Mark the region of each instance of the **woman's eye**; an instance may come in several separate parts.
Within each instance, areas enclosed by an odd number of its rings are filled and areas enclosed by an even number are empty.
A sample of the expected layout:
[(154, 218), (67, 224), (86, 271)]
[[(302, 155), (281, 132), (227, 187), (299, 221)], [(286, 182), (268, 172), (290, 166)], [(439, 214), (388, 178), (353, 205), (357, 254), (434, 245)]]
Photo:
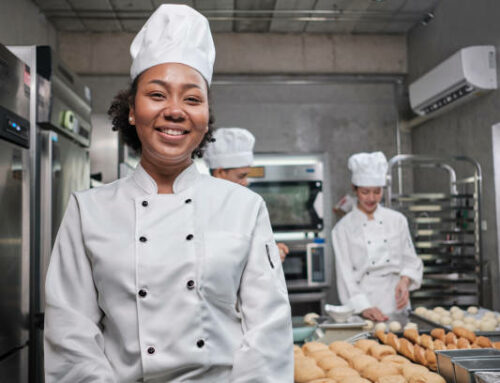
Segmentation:
[(198, 98), (193, 96), (189, 97), (187, 97), (186, 100), (187, 102), (194, 103), (199, 103), (202, 101)]
[(152, 97), (154, 99), (163, 99), (164, 97), (164, 95), (162, 93), (158, 92), (152, 92), (154, 93), (150, 93), (150, 97)]

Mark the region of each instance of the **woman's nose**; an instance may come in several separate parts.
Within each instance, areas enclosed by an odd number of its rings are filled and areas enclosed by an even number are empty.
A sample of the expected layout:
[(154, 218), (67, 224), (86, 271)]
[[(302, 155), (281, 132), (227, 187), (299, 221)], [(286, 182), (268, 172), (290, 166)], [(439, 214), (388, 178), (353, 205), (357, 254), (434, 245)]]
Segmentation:
[(165, 119), (170, 120), (177, 120), (184, 119), (185, 117), (185, 113), (178, 103), (173, 100), (171, 100), (166, 106), (163, 110), (163, 115)]

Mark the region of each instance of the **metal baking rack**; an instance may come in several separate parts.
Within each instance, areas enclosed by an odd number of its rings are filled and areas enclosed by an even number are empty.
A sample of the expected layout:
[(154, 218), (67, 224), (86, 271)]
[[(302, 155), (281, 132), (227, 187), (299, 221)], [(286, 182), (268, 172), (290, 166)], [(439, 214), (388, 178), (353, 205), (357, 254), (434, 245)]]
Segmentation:
[[(483, 301), (484, 268), (481, 247), (481, 169), (477, 161), (465, 156), (449, 157), (434, 157), (418, 155), (397, 155), (389, 161), (385, 205), (401, 212), (407, 217), (417, 253), (424, 263), (424, 277), (421, 289), (412, 293), (411, 298), (414, 305), (434, 306), (469, 305), (481, 305)], [(414, 184), (403, 178), (413, 176), (413, 172), (406, 171), (407, 167), (413, 170), (424, 167), (442, 178), (443, 172), (447, 175), (445, 186), (434, 185), (437, 190), (423, 193), (403, 191), (403, 185)], [(398, 174), (398, 192), (393, 192), (393, 174), (396, 170)], [(460, 174), (465, 173), (465, 177), (457, 179), (458, 169)]]

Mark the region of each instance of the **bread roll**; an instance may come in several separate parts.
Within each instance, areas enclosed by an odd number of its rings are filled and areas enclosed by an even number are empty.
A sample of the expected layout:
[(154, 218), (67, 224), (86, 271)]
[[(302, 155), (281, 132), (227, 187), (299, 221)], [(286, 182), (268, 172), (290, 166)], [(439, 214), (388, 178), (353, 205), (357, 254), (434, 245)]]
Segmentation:
[(403, 376), (408, 380), (413, 376), (419, 374), (424, 374), (430, 371), (425, 367), (420, 365), (414, 364), (408, 364), (403, 366)]
[(374, 324), (373, 321), (369, 320), (365, 320), (365, 325), (363, 327), (364, 330), (368, 331), (373, 329), (374, 328)]
[(444, 309), (444, 308), (440, 306), (436, 306), (433, 310), (435, 313), (441, 314), (446, 312), (448, 311)]
[(465, 323), (461, 320), (453, 320), (451, 324), (451, 326), (452, 328), (457, 327), (464, 327)]
[(446, 346), (447, 348), (447, 350), (454, 350), (458, 349), (457, 345), (452, 343), (451, 343)]
[(481, 331), (495, 331), (497, 324), (496, 320), (490, 319), (484, 319), (486, 320), (482, 320), (479, 327)]
[(431, 312), (428, 319), (434, 322), (439, 323), (441, 316), (440, 314), (435, 312)]
[(465, 322), (463, 323), (471, 323), (475, 324), (476, 319), (475, 318), (471, 316), (466, 316), (468, 317), (464, 317), (463, 321)]
[(325, 373), (321, 368), (317, 366), (315, 360), (307, 357), (295, 359), (294, 370), (294, 379), (296, 383), (305, 383), (315, 379), (323, 378), (325, 377)]
[(307, 382), (308, 383), (338, 383), (335, 380), (327, 378), (319, 378), (321, 379), (317, 379)]
[(434, 347), (433, 339), (430, 335), (426, 334), (422, 334), (420, 337), (420, 345), (431, 350), (435, 348)]
[(387, 376), (383, 376), (377, 379), (376, 383), (406, 383), (406, 379), (403, 376), (399, 375), (391, 375)]
[(493, 345), (489, 338), (483, 336), (479, 336), (475, 341), (476, 344), (482, 348), (489, 348), (493, 347)]
[(400, 322), (396, 321), (393, 321), (389, 323), (389, 331), (395, 332), (400, 331), (402, 327)]
[(481, 347), (475, 343), (474, 343), (471, 345), (471, 349), (480, 349)]
[(317, 362), (317, 365), (324, 370), (327, 371), (333, 368), (340, 367), (348, 367), (349, 365), (347, 361), (339, 357), (335, 356), (328, 356), (321, 359), (321, 360)]
[(374, 328), (375, 330), (376, 331), (377, 331), (381, 330), (385, 332), (387, 330), (387, 326), (384, 322), (380, 322), (376, 324)]
[(416, 312), (414, 313), (418, 315), (421, 316), (428, 310), (424, 307), (420, 306), (416, 308), (414, 312)]
[(472, 332), (475, 332), (477, 329), (476, 325), (472, 323), (465, 323), (463, 327)]
[(377, 363), (378, 361), (377, 359), (371, 356), (367, 355), (356, 355), (351, 361), (351, 367), (353, 367), (356, 371), (360, 372), (367, 366), (372, 363)]
[(427, 362), (427, 366), (432, 369), (435, 370), (437, 369), (437, 360), (435, 352), (429, 349), (428, 348), (425, 352), (425, 357)]
[(425, 349), (420, 346), (421, 345), (416, 344), (415, 346), (414, 344), (414, 352), (415, 362), (425, 366), (427, 365), (427, 361), (425, 355)]
[(477, 314), (478, 310), (478, 308), (474, 306), (470, 306), (469, 308), (468, 306), (467, 312), (473, 315)]
[(500, 341), (499, 342), (495, 342), (491, 345), (495, 348), (498, 349), (500, 349)]
[(391, 347), (386, 345), (375, 345), (370, 348), (370, 353), (371, 355), (379, 360), (381, 360), (384, 356), (389, 355), (395, 355), (396, 351)]
[(408, 383), (446, 383), (446, 381), (439, 375), (435, 373), (429, 372), (426, 373), (413, 375), (413, 376), (409, 378)]
[(471, 343), (473, 343), (475, 340), (476, 338), (475, 333), (463, 327), (454, 327), (453, 329), (453, 333), (455, 333), (457, 337), (462, 337), (467, 339)]
[(347, 342), (343, 341), (333, 341), (328, 347), (328, 348), (338, 354), (338, 351), (344, 349), (349, 348), (353, 348), (355, 347), (351, 344)]
[(306, 356), (313, 352), (323, 350), (328, 350), (328, 346), (322, 343), (318, 342), (306, 342), (302, 347), (302, 349), (304, 353)]
[(392, 333), (388, 333), (386, 337), (386, 344), (395, 349), (393, 350), (399, 351), (400, 345), (399, 339), (396, 335)]
[(460, 337), (457, 342), (457, 345), (458, 349), (469, 349), (471, 348), (471, 344), (470, 343), (466, 338)]
[(386, 335), (384, 331), (380, 330), (376, 331), (375, 331), (374, 335), (383, 343), (386, 343)]
[(348, 377), (359, 376), (359, 373), (355, 370), (351, 368), (347, 367), (337, 367), (328, 371), (327, 376), (329, 378), (333, 379), (337, 381), (343, 378)]
[(441, 328), (434, 328), (430, 333), (433, 338), (438, 339), (444, 342), (445, 340), (445, 330)]
[(350, 362), (355, 356), (365, 354), (362, 350), (358, 348), (353, 347), (351, 348), (344, 348), (339, 350), (337, 354), (339, 356)]
[(440, 323), (445, 326), (449, 326), (452, 322), (452, 318), (449, 316), (441, 316), (440, 319)]
[(293, 346), (294, 354), (295, 356), (300, 355), (304, 355), (302, 350), (299, 346), (295, 345)]
[(378, 363), (370, 364), (362, 371), (362, 376), (374, 382), (378, 379), (383, 376), (398, 375), (400, 370), (394, 366), (390, 363)]
[(447, 349), (445, 344), (442, 340), (438, 339), (435, 339), (433, 343), (434, 343), (434, 350), (445, 350)]
[(418, 344), (420, 340), (420, 337), (418, 331), (413, 329), (406, 329), (403, 334), (405, 338), (406, 338), (412, 341), (413, 343)]
[(370, 347), (379, 343), (374, 340), (370, 339), (360, 339), (362, 340), (358, 340), (355, 344), (355, 348), (356, 347), (360, 349), (366, 353), (369, 351)]
[(446, 345), (453, 344), (457, 345), (457, 339), (456, 335), (452, 332), (448, 332), (445, 337), (445, 343)]
[(452, 319), (457, 320), (462, 320), (464, 317), (464, 312), (460, 310), (458, 310), (451, 313), (451, 315)]
[(349, 376), (339, 379), (336, 380), (337, 383), (371, 383), (370, 381), (366, 379), (359, 376)]
[(494, 313), (490, 311), (487, 312), (483, 314), (482, 319), (488, 318), (497, 320), (496, 319), (495, 313)]
[(314, 358), (313, 359), (317, 362), (319, 361), (323, 358), (327, 356), (335, 356), (335, 355), (331, 350), (327, 349), (328, 350), (321, 350), (309, 353), (308, 357)]
[(402, 365), (411, 363), (408, 359), (402, 356), (398, 355), (388, 355), (384, 357), (383, 357), (381, 361), (382, 362), (388, 362)]
[(414, 347), (412, 343), (406, 339), (401, 337), (400, 342), (400, 347), (399, 352), (406, 357), (412, 361), (416, 360), (415, 359), (414, 352)]

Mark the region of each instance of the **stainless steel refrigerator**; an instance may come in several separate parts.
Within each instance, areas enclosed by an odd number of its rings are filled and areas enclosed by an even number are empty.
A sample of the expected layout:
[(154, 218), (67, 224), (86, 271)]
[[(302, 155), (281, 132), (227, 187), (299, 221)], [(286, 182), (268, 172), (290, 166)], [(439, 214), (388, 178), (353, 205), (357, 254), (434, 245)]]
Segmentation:
[(29, 157), (30, 137), (29, 110), (31, 69), (8, 51), (4, 46), (0, 45), (0, 221), (0, 383), (28, 382), (28, 361), (30, 282), (30, 168)]
[(36, 139), (36, 201), (38, 214), (36, 218), (36, 255), (31, 265), (36, 269), (33, 275), (34, 292), (32, 298), (32, 330), (30, 358), (30, 382), (43, 382), (43, 319), (45, 300), (45, 278), (50, 259), (51, 250), (71, 193), (90, 188), (90, 164), (89, 151), (91, 132), (91, 98), (90, 91), (74, 73), (62, 63), (49, 46), (30, 46), (26, 47), (8, 47), (20, 58), (31, 63), (33, 76), (36, 76), (36, 86), (31, 89), (31, 96), (35, 106), (31, 111), (31, 118), (35, 119)]

